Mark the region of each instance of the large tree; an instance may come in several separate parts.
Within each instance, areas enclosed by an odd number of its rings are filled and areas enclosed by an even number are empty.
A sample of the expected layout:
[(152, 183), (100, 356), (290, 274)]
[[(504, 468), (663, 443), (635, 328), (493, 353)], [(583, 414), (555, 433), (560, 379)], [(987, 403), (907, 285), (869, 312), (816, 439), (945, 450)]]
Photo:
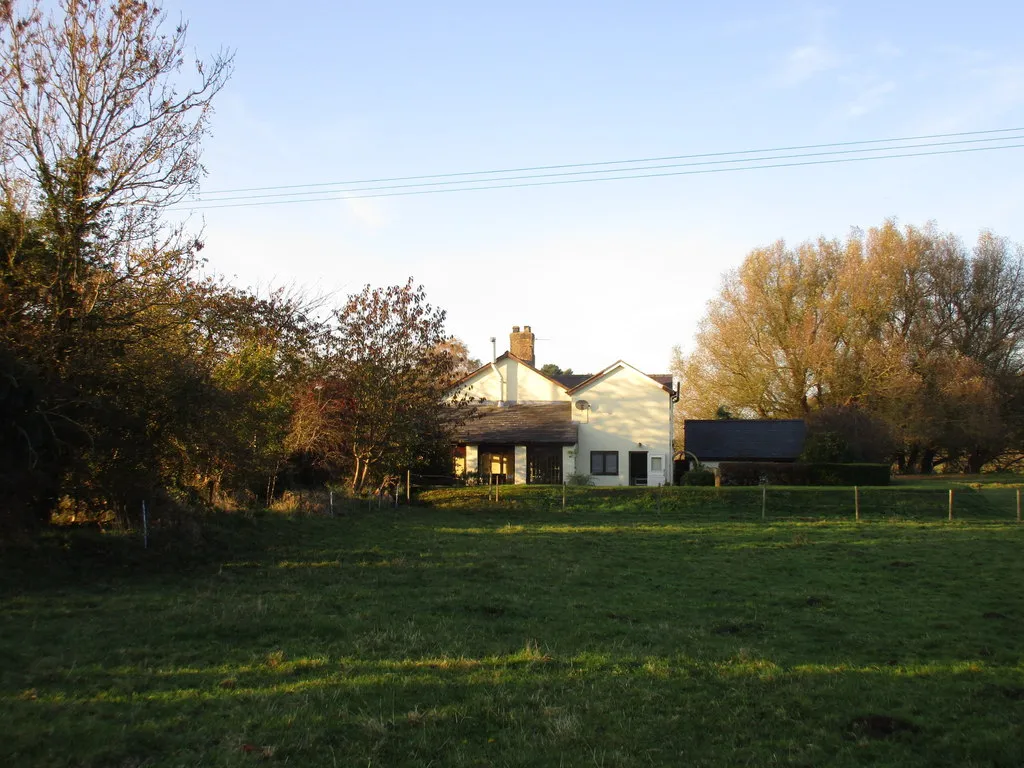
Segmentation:
[(739, 415), (800, 418), (826, 408), (861, 408), (887, 424), (896, 440), (895, 459), (907, 470), (929, 471), (937, 461), (974, 470), (1019, 443), (1024, 420), (1020, 382), (1024, 364), (1024, 261), (1020, 247), (984, 232), (973, 249), (934, 228), (900, 227), (889, 221), (865, 233), (853, 232), (845, 241), (821, 240), (791, 248), (782, 243), (753, 251), (738, 269), (726, 275), (720, 295), (710, 303), (690, 356), (677, 353), (675, 364), (690, 394), (684, 407), (686, 415), (710, 417), (722, 406)]
[(347, 302), (335, 312), (335, 326), (319, 380), (314, 381), (297, 409), (292, 438), (293, 447), (306, 450), (321, 460), (349, 471), (353, 493), (362, 491), (368, 483), (383, 484), (408, 468), (429, 461), (432, 453), (448, 446), (448, 432), (459, 410), (449, 406), (447, 396), (459, 363), (444, 329), (445, 312), (427, 303), (424, 289), (410, 279), (406, 284), (377, 288), (366, 286), (362, 292), (349, 296)]
[[(0, 1), (0, 206), (3, 261), (0, 265), (0, 340), (7, 351), (2, 373), (16, 393), (31, 385), (34, 423), (42, 420), (50, 430), (21, 430), (19, 455), (36, 468), (47, 457), (46, 473), (62, 491), (103, 498), (105, 503), (123, 507), (128, 495), (152, 491), (159, 481), (164, 447), (185, 419), (181, 408), (203, 389), (208, 372), (196, 365), (189, 338), (196, 319), (188, 314), (199, 241), (179, 223), (170, 223), (164, 211), (195, 188), (203, 172), (199, 159), (201, 141), (210, 126), (211, 102), (230, 74), (231, 58), (220, 54), (186, 72), (186, 24), (169, 24), (157, 6), (139, 1), (62, 0), (55, 3)], [(55, 490), (32, 503), (36, 514), (44, 514)], [(37, 451), (40, 433), (59, 444)]]

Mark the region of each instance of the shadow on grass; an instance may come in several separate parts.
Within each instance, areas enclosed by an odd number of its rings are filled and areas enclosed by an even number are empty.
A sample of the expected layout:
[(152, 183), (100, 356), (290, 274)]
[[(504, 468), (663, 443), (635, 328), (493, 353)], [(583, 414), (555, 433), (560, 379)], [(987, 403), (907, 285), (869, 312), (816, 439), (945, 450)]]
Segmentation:
[[(974, 663), (898, 666), (780, 665), (770, 660), (739, 655), (715, 661), (679, 656), (622, 656), (594, 653), (562, 658), (529, 645), (515, 653), (480, 659), (438, 657), (413, 659), (318, 658), (291, 660), (270, 656), (260, 664), (157, 670), (143, 666), (92, 670), (90, 680), (71, 679), (4, 695), (2, 707), (9, 736), (0, 747), (9, 764), (56, 765), (166, 764), (249, 765), (252, 757), (304, 765), (365, 764), (397, 765), (567, 765), (592, 764), (595, 756), (613, 765), (706, 764), (873, 765), (1017, 765), (1024, 756), (1016, 711), (1024, 689), (1011, 672)], [(58, 738), (39, 739), (41, 722)]]

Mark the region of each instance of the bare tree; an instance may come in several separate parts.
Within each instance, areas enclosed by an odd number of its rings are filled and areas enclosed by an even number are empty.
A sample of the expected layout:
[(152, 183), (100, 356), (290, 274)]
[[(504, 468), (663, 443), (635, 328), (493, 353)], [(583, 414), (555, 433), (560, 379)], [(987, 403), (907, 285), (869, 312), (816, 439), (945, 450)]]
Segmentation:
[(43, 222), (51, 235), (52, 268), (38, 279), (46, 282), (46, 312), (58, 332), (92, 311), (106, 287), (116, 281), (146, 281), (151, 274), (172, 282), (190, 272), (200, 243), (187, 237), (182, 226), (168, 224), (161, 213), (196, 188), (204, 171), (199, 158), (201, 139), (208, 133), (212, 99), (230, 76), (233, 56), (221, 52), (207, 62), (195, 61), (195, 76), (184, 86), (186, 23), (169, 26), (161, 8), (141, 0), (61, 0), (48, 16), (39, 0), (22, 3), (0, 0), (0, 179), (5, 199), (27, 201), (28, 213)]

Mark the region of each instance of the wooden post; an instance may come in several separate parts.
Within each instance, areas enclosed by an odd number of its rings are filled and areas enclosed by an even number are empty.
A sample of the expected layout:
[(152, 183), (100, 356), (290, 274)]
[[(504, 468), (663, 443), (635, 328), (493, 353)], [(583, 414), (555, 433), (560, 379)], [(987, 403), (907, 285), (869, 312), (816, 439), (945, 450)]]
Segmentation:
[[(562, 487), (562, 508), (564, 512), (566, 504), (566, 485), (563, 480)], [(1018, 520), (1019, 518), (1019, 490), (1018, 492)]]
[(333, 519), (334, 515), (333, 492), (334, 490), (329, 490), (329, 503), (330, 515)]
[(953, 489), (949, 489), (948, 515), (948, 520), (953, 521), (954, 494)]
[(499, 490), (501, 477), (497, 474), (495, 477), (495, 502), (497, 503), (499, 500)]
[(856, 485), (854, 489), (855, 495), (855, 518), (858, 523), (861, 519), (860, 512), (860, 504), (859, 489)]
[(411, 469), (407, 469), (406, 486), (406, 500), (407, 504), (411, 503)]
[(1021, 521), (1021, 490), (1018, 488), (1016, 491), (1016, 519), (1019, 524)]
[(762, 485), (762, 521), (765, 521), (766, 517), (766, 495), (767, 485)]
[(144, 544), (144, 549), (148, 549), (148, 517), (146, 505), (145, 501), (143, 499), (142, 504), (142, 516), (143, 522)]

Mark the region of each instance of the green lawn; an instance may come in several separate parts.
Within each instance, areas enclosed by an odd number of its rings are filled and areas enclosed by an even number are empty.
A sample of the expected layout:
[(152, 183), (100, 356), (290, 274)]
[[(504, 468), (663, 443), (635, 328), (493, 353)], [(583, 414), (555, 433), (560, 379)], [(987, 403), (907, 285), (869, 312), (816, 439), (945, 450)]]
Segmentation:
[(865, 492), (865, 522), (853, 523), (851, 493), (769, 489), (769, 520), (760, 522), (760, 489), (678, 489), (629, 493), (576, 489), (563, 513), (558, 489), (517, 490), (497, 506), (476, 492), (426, 494), (439, 507), (355, 512), (337, 519), (264, 516), (221, 519), (191, 553), (156, 539), (157, 550), (143, 553), (136, 537), (56, 535), (32, 552), (6, 552), (0, 567), (0, 765), (21, 766), (533, 766), (768, 765), (1017, 766), (1024, 763), (1024, 669), (1020, 640), (1024, 626), (1024, 534), (1002, 496), (963, 500), (965, 517), (948, 524), (943, 491)]

